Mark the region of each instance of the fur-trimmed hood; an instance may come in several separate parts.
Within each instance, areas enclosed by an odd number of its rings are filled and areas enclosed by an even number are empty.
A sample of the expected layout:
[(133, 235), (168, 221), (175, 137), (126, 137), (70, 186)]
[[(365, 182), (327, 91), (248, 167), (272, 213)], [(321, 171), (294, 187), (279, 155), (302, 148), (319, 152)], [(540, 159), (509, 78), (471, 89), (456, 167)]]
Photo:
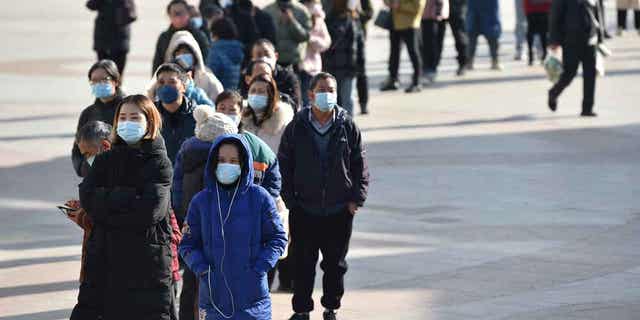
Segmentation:
[(277, 153), (281, 136), (286, 126), (293, 119), (294, 115), (293, 108), (287, 102), (279, 101), (277, 105), (277, 109), (275, 110), (270, 118), (265, 121), (258, 127), (255, 123), (252, 114), (244, 114), (241, 120), (242, 126), (243, 129), (256, 135), (264, 140), (270, 146), (273, 151)]

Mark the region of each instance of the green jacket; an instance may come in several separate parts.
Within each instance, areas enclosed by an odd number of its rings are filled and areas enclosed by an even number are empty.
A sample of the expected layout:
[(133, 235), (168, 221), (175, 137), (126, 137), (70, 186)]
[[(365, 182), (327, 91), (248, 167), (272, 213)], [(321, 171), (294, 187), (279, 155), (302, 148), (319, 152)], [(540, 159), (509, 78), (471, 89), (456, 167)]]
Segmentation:
[(295, 18), (287, 23), (284, 23), (281, 18), (282, 14), (277, 1), (268, 6), (264, 9), (273, 19), (276, 26), (276, 49), (279, 55), (278, 63), (285, 65), (295, 65), (302, 61), (306, 50), (306, 44), (309, 39), (309, 33), (312, 27), (312, 23), (311, 16), (305, 6), (295, 0), (291, 0), (291, 9)]

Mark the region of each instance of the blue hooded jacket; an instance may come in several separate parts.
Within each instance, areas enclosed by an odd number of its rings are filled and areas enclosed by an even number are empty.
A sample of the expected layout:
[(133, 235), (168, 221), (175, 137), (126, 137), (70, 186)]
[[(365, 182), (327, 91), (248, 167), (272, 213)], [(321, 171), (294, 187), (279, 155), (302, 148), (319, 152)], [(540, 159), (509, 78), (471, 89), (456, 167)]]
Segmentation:
[[(180, 253), (187, 265), (199, 278), (199, 305), (202, 312), (206, 313), (205, 319), (224, 319), (215, 308), (219, 309), (228, 316), (234, 314), (230, 319), (271, 319), (271, 301), (267, 283), (267, 271), (274, 267), (278, 259), (284, 251), (287, 239), (273, 199), (264, 188), (253, 184), (253, 173), (252, 158), (248, 145), (239, 135), (223, 135), (217, 139), (210, 151), (204, 175), (205, 188), (194, 197), (190, 205), (186, 222), (183, 228), (183, 238), (180, 248)], [(223, 223), (227, 216), (234, 190), (224, 189), (218, 184), (213, 167), (218, 156), (219, 145), (225, 141), (232, 141), (242, 146), (242, 171), (235, 199), (231, 205), (231, 210), (227, 220)]]
[(225, 90), (237, 90), (240, 81), (241, 71), (241, 67), (244, 57), (244, 48), (242, 43), (237, 40), (232, 40), (220, 39), (213, 42), (206, 63), (208, 67), (212, 70), (215, 75), (222, 83)]
[(499, 38), (502, 32), (500, 16), (499, 1), (497, 0), (472, 0), (474, 1), (469, 1), (466, 19), (467, 19), (467, 32), (470, 34), (480, 34), (490, 38)]

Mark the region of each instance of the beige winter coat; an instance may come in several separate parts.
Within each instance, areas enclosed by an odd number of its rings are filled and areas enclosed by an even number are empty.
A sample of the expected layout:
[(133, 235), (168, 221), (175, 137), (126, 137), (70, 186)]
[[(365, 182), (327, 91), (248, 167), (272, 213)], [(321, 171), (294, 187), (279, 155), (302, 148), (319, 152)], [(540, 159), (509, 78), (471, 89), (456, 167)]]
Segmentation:
[(293, 119), (294, 113), (292, 107), (288, 104), (284, 102), (279, 102), (276, 108), (277, 108), (269, 119), (262, 123), (260, 127), (256, 126), (252, 116), (243, 116), (241, 120), (242, 128), (247, 131), (254, 134), (264, 140), (274, 153), (278, 153), (281, 137), (287, 124)]

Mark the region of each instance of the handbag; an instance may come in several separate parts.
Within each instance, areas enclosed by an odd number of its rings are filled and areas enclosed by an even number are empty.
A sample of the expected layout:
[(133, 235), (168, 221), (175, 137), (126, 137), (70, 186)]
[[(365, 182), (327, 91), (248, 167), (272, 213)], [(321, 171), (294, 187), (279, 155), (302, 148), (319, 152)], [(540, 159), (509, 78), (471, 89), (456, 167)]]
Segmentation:
[(392, 16), (391, 11), (387, 9), (382, 9), (384, 10), (380, 10), (374, 22), (374, 25), (386, 30), (392, 30), (393, 28), (393, 20)]

